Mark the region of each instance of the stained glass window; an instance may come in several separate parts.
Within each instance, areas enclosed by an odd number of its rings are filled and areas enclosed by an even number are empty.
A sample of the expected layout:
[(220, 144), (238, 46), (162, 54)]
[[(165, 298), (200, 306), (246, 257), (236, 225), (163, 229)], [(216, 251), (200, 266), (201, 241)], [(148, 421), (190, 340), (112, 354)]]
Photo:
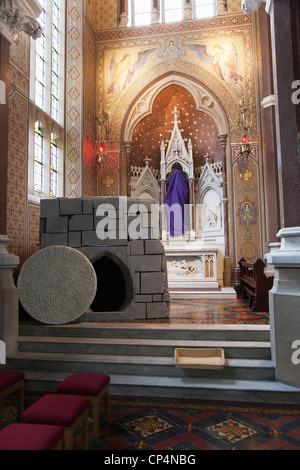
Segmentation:
[(50, 196), (53, 197), (57, 197), (58, 177), (58, 147), (56, 139), (56, 135), (54, 131), (51, 134), (51, 151), (50, 172)]
[(40, 120), (37, 120), (35, 124), (35, 128), (34, 151), (34, 190), (38, 192), (43, 192), (43, 177), (44, 155), (44, 136), (42, 131), (41, 126)]

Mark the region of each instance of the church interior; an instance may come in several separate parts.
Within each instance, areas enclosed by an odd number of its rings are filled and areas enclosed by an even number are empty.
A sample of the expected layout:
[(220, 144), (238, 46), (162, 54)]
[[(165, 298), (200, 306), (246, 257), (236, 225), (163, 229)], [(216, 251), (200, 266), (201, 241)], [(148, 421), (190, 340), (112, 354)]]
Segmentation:
[[(0, 423), (1, 428), (3, 401), (9, 394), (40, 393), (43, 397), (26, 410), (19, 410), (23, 426), (52, 424), (39, 418), (46, 410), (73, 407), (77, 417), (72, 426), (47, 430), (45, 440), (57, 449), (63, 435), (66, 448), (72, 448), (74, 434), (80, 425), (83, 449), (87, 447), (87, 394), (93, 404), (93, 436), (99, 431), (99, 401), (104, 407), (104, 419), (108, 422), (109, 402), (120, 396), (180, 400), (214, 400), (221, 403), (250, 403), (299, 407), (300, 391), (300, 1), (296, 0), (30, 0), (0, 0)], [(8, 425), (4, 443), (14, 441)], [(72, 403), (63, 403), (64, 393), (72, 395)], [(15, 427), (14, 432), (22, 439), (22, 429)], [(36, 427), (28, 433), (36, 440)]]

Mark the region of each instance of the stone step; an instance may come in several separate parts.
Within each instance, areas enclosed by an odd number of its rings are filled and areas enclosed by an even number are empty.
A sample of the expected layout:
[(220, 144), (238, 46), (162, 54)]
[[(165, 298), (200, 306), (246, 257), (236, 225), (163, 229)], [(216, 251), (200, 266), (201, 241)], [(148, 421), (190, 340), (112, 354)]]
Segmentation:
[(102, 323), (94, 322), (74, 323), (69, 325), (50, 326), (27, 322), (19, 326), (19, 333), (21, 337), (30, 336), (74, 337), (105, 338), (161, 339), (204, 340), (208, 339), (217, 341), (222, 340), (253, 341), (270, 341), (270, 329), (269, 325), (247, 325), (243, 324), (239, 325), (225, 324), (187, 324), (139, 323)]
[[(300, 390), (275, 381), (259, 381), (210, 378), (177, 377), (149, 376), (111, 374), (110, 396), (137, 397), (145, 397), (173, 399), (193, 399), (211, 401), (215, 400), (222, 401), (249, 403), (266, 403), (298, 405), (300, 400)], [(26, 375), (26, 391), (39, 391), (47, 393), (55, 391), (58, 383), (69, 375), (65, 372), (53, 372), (25, 371)]]
[(19, 337), (18, 344), (19, 351), (24, 352), (40, 352), (67, 354), (124, 355), (161, 356), (174, 357), (175, 348), (223, 348), (226, 358), (263, 359), (268, 360), (271, 356), (270, 342), (256, 341), (229, 341), (191, 340), (147, 339), (117, 338), (98, 338), (54, 337), (27, 336), (25, 337)]
[[(283, 403), (299, 403), (299, 390), (278, 383), (275, 379), (275, 371), (271, 358), (270, 329), (268, 325), (221, 325), (177, 324), (126, 322), (106, 323), (80, 322), (69, 325), (50, 326), (26, 323), (20, 326), (20, 336), (18, 340), (19, 351), (7, 358), (7, 367), (23, 370), (26, 374), (26, 390), (55, 391), (59, 382), (72, 373), (76, 371), (106, 373), (111, 376), (111, 395), (177, 398), (250, 402)], [(222, 370), (184, 369), (174, 367), (174, 352), (177, 347), (198, 348), (211, 348), (220, 347), (224, 349), (226, 364)]]
[(224, 368), (219, 370), (203, 369), (188, 369), (175, 367), (174, 361), (174, 357), (113, 355), (90, 355), (70, 354), (63, 358), (60, 354), (46, 353), (18, 352), (9, 358), (7, 362), (9, 367), (16, 369), (38, 371), (56, 372), (61, 373), (66, 372), (70, 373), (82, 371), (83, 372), (94, 372), (106, 374), (120, 374), (118, 373), (133, 375), (158, 375), (172, 377), (212, 377), (255, 380), (274, 380), (275, 376), (274, 366), (273, 362), (269, 360), (249, 359), (226, 359), (226, 363)]

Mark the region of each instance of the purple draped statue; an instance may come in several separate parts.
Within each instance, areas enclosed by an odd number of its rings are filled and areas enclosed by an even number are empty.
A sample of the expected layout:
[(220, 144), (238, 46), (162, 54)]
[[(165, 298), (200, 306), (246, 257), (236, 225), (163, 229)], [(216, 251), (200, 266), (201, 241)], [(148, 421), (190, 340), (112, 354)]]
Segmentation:
[(168, 228), (171, 235), (174, 236), (182, 235), (185, 231), (189, 230), (188, 210), (189, 198), (189, 185), (181, 171), (176, 169), (167, 184), (167, 189), (164, 202), (166, 210), (168, 223)]

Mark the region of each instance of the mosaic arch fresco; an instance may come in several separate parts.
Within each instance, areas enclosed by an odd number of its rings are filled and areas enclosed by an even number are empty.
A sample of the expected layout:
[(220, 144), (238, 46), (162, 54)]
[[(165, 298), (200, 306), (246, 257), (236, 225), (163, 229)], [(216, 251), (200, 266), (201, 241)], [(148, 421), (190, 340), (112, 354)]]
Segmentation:
[(152, 69), (164, 63), (173, 65), (180, 61), (186, 65), (191, 63), (199, 67), (220, 80), (236, 99), (244, 95), (243, 55), (239, 41), (232, 39), (212, 39), (204, 41), (188, 42), (179, 37), (162, 39), (160, 43), (145, 47), (132, 47), (116, 49), (105, 52), (104, 64), (104, 100), (107, 111), (112, 112), (117, 103), (131, 84), (132, 88), (138, 80)]
[[(172, 92), (170, 101), (178, 103), (178, 97), (182, 95), (183, 105), (181, 106), (185, 128), (196, 137), (195, 158), (203, 159), (205, 145), (214, 157), (220, 155), (220, 145), (216, 135), (224, 133), (228, 133), (227, 148), (228, 189), (230, 198), (229, 211), (233, 235), (230, 241), (230, 250), (236, 263), (242, 255), (249, 260), (261, 252), (261, 224), (259, 182), (259, 157), (258, 134), (256, 120), (258, 106), (256, 102), (256, 82), (254, 64), (254, 42), (251, 19), (248, 15), (237, 14), (198, 23), (185, 23), (176, 25), (152, 25), (151, 27), (108, 30), (97, 32), (97, 108), (102, 107), (108, 113), (110, 122), (111, 144), (119, 142), (119, 162), (115, 163), (114, 170), (118, 167), (120, 179), (120, 189), (126, 187), (127, 178), (126, 169), (126, 151), (123, 143), (129, 138), (131, 161), (142, 166), (146, 157), (152, 158), (150, 165), (155, 166), (158, 156), (157, 145), (170, 126), (168, 122), (168, 86)], [(256, 153), (241, 177), (235, 167), (238, 160), (236, 153), (238, 134), (239, 106), (243, 96), (250, 109), (254, 128), (253, 136)], [(195, 92), (188, 87), (189, 80), (199, 84), (216, 98), (215, 103), (210, 102), (208, 97)], [(248, 200), (254, 217), (250, 221), (242, 207)], [(102, 180), (111, 185), (113, 178), (103, 170)], [(221, 111), (213, 116), (210, 112), (217, 101), (220, 105)], [(202, 105), (201, 98), (206, 99), (206, 112), (198, 114)], [(150, 85), (161, 83), (161, 90), (154, 93)], [(164, 81), (164, 77), (172, 75), (176, 78), (167, 85)], [(187, 79), (184, 86), (176, 81), (179, 76)], [(130, 123), (129, 113), (136, 114)], [(196, 104), (195, 113), (192, 109), (193, 99)], [(217, 124), (222, 122), (223, 126), (222, 131)], [(154, 120), (156, 109), (160, 111)], [(201, 135), (203, 127), (206, 133)]]

